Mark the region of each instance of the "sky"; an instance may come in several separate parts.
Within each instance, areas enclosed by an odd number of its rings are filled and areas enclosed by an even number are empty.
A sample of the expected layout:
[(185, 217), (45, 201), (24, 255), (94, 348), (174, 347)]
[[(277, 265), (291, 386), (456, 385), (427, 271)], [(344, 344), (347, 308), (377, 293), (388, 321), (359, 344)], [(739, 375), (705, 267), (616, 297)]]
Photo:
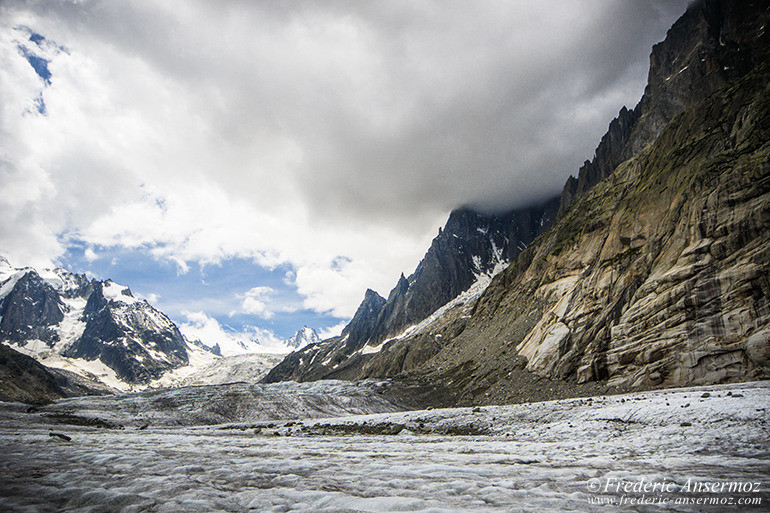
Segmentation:
[(621, 106), (634, 107), (644, 91), (651, 49), (688, 5), (677, 0), (429, 1), (129, 1), (1, 1), (0, 6), (0, 251), (14, 266), (59, 266), (126, 285), (200, 338), (237, 337), (269, 343), (288, 337), (305, 324), (328, 336), (339, 332), (370, 287), (386, 297), (402, 272), (410, 275), (453, 208), (468, 205), (489, 212), (527, 206), (559, 193), (564, 183), (592, 153)]

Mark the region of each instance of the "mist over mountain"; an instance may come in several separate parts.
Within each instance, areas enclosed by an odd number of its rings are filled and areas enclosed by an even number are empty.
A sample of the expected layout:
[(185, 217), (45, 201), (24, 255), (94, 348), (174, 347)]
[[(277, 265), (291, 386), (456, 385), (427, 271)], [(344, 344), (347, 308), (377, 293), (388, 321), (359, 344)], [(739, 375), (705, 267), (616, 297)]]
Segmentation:
[(469, 403), (550, 397), (538, 383), (552, 379), (551, 395), (574, 394), (581, 386), (640, 387), (697, 384), (760, 378), (769, 376), (768, 258), (770, 215), (768, 139), (768, 8), (764, 3), (708, 0), (693, 3), (651, 52), (648, 85), (635, 109), (622, 108), (593, 155), (565, 185), (560, 197), (536, 209), (493, 216), (466, 209), (454, 211), (411, 277), (402, 276), (386, 300), (370, 292), (342, 335), (292, 354), (268, 374), (265, 380), (385, 377), (422, 380), (434, 384), (459, 401)]
[(709, 0), (681, 1), (419, 2), (185, 2), (184, 9), (140, 0), (133, 2), (0, 2), (0, 250), (45, 264), (15, 267), (0, 256), (0, 509), (12, 511), (448, 511), (723, 511), (765, 511), (768, 500), (770, 364), (770, 11), (767, 1)]

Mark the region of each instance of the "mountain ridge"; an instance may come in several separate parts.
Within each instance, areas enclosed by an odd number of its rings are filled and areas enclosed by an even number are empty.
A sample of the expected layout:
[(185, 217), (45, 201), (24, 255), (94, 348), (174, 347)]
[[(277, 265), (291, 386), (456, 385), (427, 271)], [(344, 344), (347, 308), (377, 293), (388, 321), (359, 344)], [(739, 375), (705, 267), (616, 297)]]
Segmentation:
[[(580, 383), (604, 381), (611, 386), (642, 388), (765, 378), (770, 374), (770, 284), (767, 280), (769, 256), (770, 172), (768, 165), (768, 69), (767, 64), (727, 91), (730, 102), (718, 94), (677, 118), (651, 147), (621, 166), (611, 178), (583, 197), (549, 234), (500, 275), (481, 298), (463, 332), (435, 358), (412, 370), (445, 387), (451, 381), (464, 401), (507, 400), (512, 384), (493, 369), (500, 361), (519, 362), (534, 375)], [(731, 128), (727, 140), (722, 139), (725, 128)], [(692, 127), (707, 126), (703, 133)]]
[(134, 298), (129, 288), (121, 286), (110, 280), (101, 281), (61, 269), (39, 270), (29, 267), (16, 269), (3, 259), (0, 271), (0, 341), (46, 364), (73, 370), (87, 377), (95, 377), (111, 386), (147, 385), (169, 371), (188, 364), (188, 346), (180, 331), (170, 319), (143, 300)]
[(701, 0), (692, 3), (667, 32), (665, 40), (652, 46), (647, 84), (642, 97), (632, 111), (623, 106), (617, 117), (611, 121), (607, 132), (602, 138), (591, 160), (586, 160), (579, 170), (577, 177), (570, 176), (564, 186), (560, 199), (559, 215), (593, 186), (610, 175), (619, 164), (638, 154), (643, 148), (653, 142), (673, 117), (707, 96), (749, 72), (756, 64), (768, 60), (768, 35), (760, 29), (746, 30), (741, 28), (757, 22), (752, 16), (761, 10), (755, 6), (756, 2), (740, 2), (716, 0)]
[(376, 348), (423, 321), (481, 281), (487, 283), (490, 276), (500, 271), (506, 263), (515, 258), (540, 234), (548, 228), (555, 218), (559, 199), (554, 198), (540, 205), (499, 214), (486, 214), (464, 207), (453, 211), (444, 227), (440, 229), (423, 258), (408, 278), (402, 274), (386, 299), (370, 289), (366, 291), (363, 301), (340, 335), (309, 346), (289, 355), (264, 378), (265, 383), (286, 380), (349, 379), (374, 352)]
[[(757, 227), (767, 223), (766, 203), (758, 200), (759, 222), (744, 208), (733, 214), (716, 209), (721, 203), (701, 198), (722, 178), (728, 181), (736, 198), (760, 192), (767, 170), (761, 163), (762, 150), (745, 131), (760, 132), (759, 143), (768, 141), (763, 122), (722, 96), (737, 95), (766, 115), (757, 76), (766, 78), (768, 7), (760, 4), (702, 0), (692, 4), (651, 52), (648, 84), (641, 100), (632, 111), (624, 107), (610, 125), (595, 153), (565, 185), (551, 231), (544, 231), (475, 298), (449, 309), (406, 336), (387, 339), (381, 334), (376, 345), (353, 345), (358, 351), (339, 351), (340, 339), (327, 341), (309, 351), (292, 354), (269, 374), (265, 381), (292, 379), (395, 377), (432, 383), (460, 401), (480, 403), (516, 397), (516, 380), (556, 379), (578, 383), (605, 382), (611, 386), (644, 387), (749, 378), (764, 375), (768, 341), (761, 328), (767, 324), (764, 314), (738, 316), (753, 329), (746, 331), (731, 321), (714, 332), (700, 326), (700, 315), (719, 326), (721, 312), (744, 308), (754, 300), (723, 283), (732, 303), (709, 314), (700, 310), (705, 297), (711, 309), (719, 297), (712, 278), (684, 270), (693, 265), (740, 276), (744, 270), (722, 261), (721, 236), (688, 237), (688, 232), (702, 233), (713, 223), (691, 212), (692, 219), (679, 220), (659, 198), (676, 200), (678, 209), (696, 199), (722, 219), (740, 215), (744, 220), (730, 226), (749, 241), (768, 236)], [(649, 276), (634, 273), (641, 264), (636, 257), (651, 258), (663, 246), (681, 249), (676, 240), (701, 240), (684, 256), (697, 262), (686, 264), (661, 254), (679, 289), (669, 292), (696, 313), (686, 313), (658, 299), (660, 312), (672, 311), (675, 326), (666, 343), (655, 343), (655, 335), (647, 332), (643, 342), (633, 335), (634, 323), (625, 318), (633, 308), (655, 316), (635, 301)], [(754, 156), (747, 157), (759, 182), (751, 185), (725, 170), (692, 188), (692, 198), (669, 195), (682, 187), (665, 176), (669, 171), (688, 184), (703, 166), (717, 166), (711, 159), (741, 162), (742, 154), (730, 153), (739, 145)], [(619, 201), (632, 196), (644, 207), (646, 193), (659, 210), (637, 218)], [(766, 301), (767, 287), (753, 275), (738, 281)], [(733, 349), (720, 348), (713, 341), (733, 329), (740, 334)], [(393, 304), (409, 290), (410, 281), (402, 277), (387, 299)], [(694, 347), (686, 363), (675, 359), (684, 339)], [(697, 263), (713, 245), (705, 239), (717, 241), (713, 264)], [(611, 290), (614, 303), (606, 306), (594, 296)], [(652, 229), (677, 225), (676, 237)], [(659, 181), (638, 190), (638, 183), (653, 176)], [(690, 316), (693, 324), (675, 324), (681, 315)], [(631, 280), (620, 291), (606, 285)], [(694, 143), (700, 137), (711, 141), (712, 148)], [(688, 336), (690, 328), (710, 336)], [(624, 336), (635, 349), (623, 348)], [(667, 163), (662, 155), (677, 157)], [(718, 136), (729, 138), (725, 146)]]

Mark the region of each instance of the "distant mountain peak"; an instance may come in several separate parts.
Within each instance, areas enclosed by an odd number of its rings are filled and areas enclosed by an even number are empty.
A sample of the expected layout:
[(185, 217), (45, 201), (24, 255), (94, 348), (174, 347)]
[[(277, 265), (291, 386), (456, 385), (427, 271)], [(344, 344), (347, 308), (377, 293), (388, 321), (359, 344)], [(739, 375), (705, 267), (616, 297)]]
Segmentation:
[(77, 369), (85, 375), (96, 375), (107, 384), (119, 388), (149, 384), (169, 371), (188, 364), (187, 344), (177, 326), (167, 317), (146, 302), (133, 297), (129, 287), (117, 284), (111, 280), (100, 281), (60, 269), (12, 268), (4, 258), (0, 263), (0, 341), (8, 344), (48, 366)]
[(301, 328), (291, 337), (285, 341), (285, 345), (295, 350), (300, 349), (308, 345), (319, 342), (321, 339), (315, 330), (305, 325)]
[(269, 373), (265, 380), (338, 378), (344, 370), (343, 362), (371, 354), (387, 340), (391, 340), (411, 327), (415, 327), (453, 300), (482, 282), (486, 283), (552, 223), (559, 202), (555, 199), (541, 205), (497, 215), (490, 215), (465, 207), (452, 211), (445, 226), (440, 230), (414, 273), (407, 277), (403, 272), (386, 299), (370, 289), (366, 291), (363, 301), (339, 337), (334, 337), (300, 353), (310, 356), (304, 359), (296, 354), (289, 355), (284, 363)]

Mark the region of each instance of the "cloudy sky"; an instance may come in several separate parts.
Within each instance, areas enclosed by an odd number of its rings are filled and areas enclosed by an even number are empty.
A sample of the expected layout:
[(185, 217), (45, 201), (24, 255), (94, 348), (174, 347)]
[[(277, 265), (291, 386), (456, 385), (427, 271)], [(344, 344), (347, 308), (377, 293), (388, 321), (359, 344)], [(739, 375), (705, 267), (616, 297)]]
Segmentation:
[(251, 336), (265, 341), (289, 336), (304, 324), (329, 333), (351, 316), (368, 287), (386, 295), (401, 273), (411, 273), (451, 209), (464, 204), (494, 210), (525, 206), (559, 192), (564, 182), (589, 157), (621, 105), (634, 106), (644, 90), (650, 50), (687, 6), (685, 1), (662, 0), (442, 1), (107, 1), (4, 1), (0, 2), (0, 250), (14, 265), (61, 266), (123, 283), (189, 329), (210, 337)]

